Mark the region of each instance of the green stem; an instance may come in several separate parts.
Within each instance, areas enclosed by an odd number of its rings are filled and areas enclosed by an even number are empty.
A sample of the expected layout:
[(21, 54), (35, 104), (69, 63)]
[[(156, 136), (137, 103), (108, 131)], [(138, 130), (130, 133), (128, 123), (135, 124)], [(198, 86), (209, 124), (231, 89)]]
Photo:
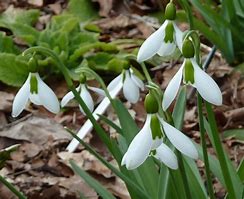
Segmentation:
[(148, 72), (148, 71), (144, 62), (142, 62), (141, 65), (143, 72), (148, 82), (152, 82), (152, 80), (149, 73)]
[(183, 180), (183, 184), (186, 196), (187, 199), (191, 199), (192, 198), (191, 196), (188, 180), (186, 175), (186, 171), (184, 165), (183, 158), (181, 152), (180, 153), (177, 149), (176, 154), (178, 159), (179, 167), (180, 172)]
[(207, 149), (206, 141), (205, 136), (205, 132), (203, 119), (202, 104), (202, 98), (198, 92), (197, 98), (198, 114), (198, 116), (200, 133), (202, 149), (203, 153), (203, 157), (205, 166), (205, 170), (207, 179), (207, 184), (209, 195), (210, 195), (210, 199), (215, 199), (213, 187), (211, 176), (211, 172), (210, 172), (208, 156)]
[(20, 199), (28, 199), (20, 192), (10, 183), (3, 177), (0, 175), (0, 182), (2, 183), (13, 193)]
[(236, 197), (232, 181), (227, 164), (227, 162), (223, 147), (220, 139), (218, 130), (214, 114), (211, 104), (210, 104), (207, 102), (205, 102), (205, 104), (208, 116), (208, 120), (212, 131), (213, 140), (215, 144), (216, 148), (216, 152), (219, 160), (222, 173), (223, 174), (227, 190), (228, 190), (229, 196), (230, 199), (234, 199), (238, 198)]

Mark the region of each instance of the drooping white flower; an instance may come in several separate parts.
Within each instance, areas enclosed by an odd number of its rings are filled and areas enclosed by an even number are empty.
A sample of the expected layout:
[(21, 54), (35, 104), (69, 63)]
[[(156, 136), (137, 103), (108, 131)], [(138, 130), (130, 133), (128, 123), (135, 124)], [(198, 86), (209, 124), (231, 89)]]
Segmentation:
[[(131, 170), (136, 168), (142, 164), (147, 158), (150, 154), (162, 162), (167, 166), (172, 169), (177, 169), (178, 165), (177, 158), (173, 152), (168, 146), (163, 143), (162, 137), (158, 138), (159, 137), (153, 138), (152, 128), (151, 123), (153, 115), (151, 114), (147, 114), (146, 122), (143, 127), (140, 131), (134, 138), (129, 146), (127, 151), (124, 155), (122, 160), (121, 165), (125, 165), (127, 169)], [(198, 159), (198, 154), (196, 149), (194, 145), (188, 137), (178, 130), (164, 121), (163, 119), (156, 115), (161, 125), (162, 130), (166, 135), (170, 142), (182, 153), (194, 159)]]
[[(88, 89), (91, 90), (104, 97), (105, 95), (104, 91), (101, 89), (94, 87), (88, 86), (84, 83), (81, 83), (76, 89), (80, 94), (80, 96), (86, 104), (90, 111), (93, 112), (94, 108), (94, 102), (91, 95), (88, 90)], [(73, 99), (74, 99), (74, 95), (71, 90), (70, 92), (69, 92), (65, 95), (61, 101), (61, 107), (62, 107), (66, 106), (69, 101)], [(85, 113), (81, 106), (79, 105), (80, 110), (85, 116)]]
[(140, 88), (143, 92), (144, 88), (144, 85), (142, 81), (135, 75), (131, 69), (126, 69), (128, 70), (124, 70), (123, 73), (118, 76), (113, 80), (111, 82), (108, 87), (108, 91), (114, 91), (112, 90), (118, 86), (118, 85), (123, 84), (123, 92), (124, 96), (129, 102), (133, 103), (137, 103), (140, 97)]
[(222, 94), (219, 87), (218, 86), (214, 80), (205, 72), (204, 72), (196, 62), (194, 58), (189, 58), (191, 59), (185, 59), (182, 65), (178, 71), (172, 79), (168, 85), (164, 93), (164, 96), (162, 105), (164, 110), (166, 110), (170, 105), (176, 96), (180, 86), (183, 77), (183, 82), (187, 84), (189, 84), (196, 88), (199, 93), (202, 97), (202, 98), (211, 103), (215, 105), (221, 105), (222, 103)]
[(165, 20), (165, 21), (157, 31), (156, 31), (147, 38), (144, 42), (140, 48), (137, 56), (137, 60), (138, 62), (142, 62), (149, 59), (155, 55), (156, 54), (160, 55), (161, 56), (166, 56), (171, 55), (175, 50), (177, 46), (180, 50), (182, 46), (182, 44), (183, 32), (178, 28), (174, 21), (169, 20)]
[(29, 99), (32, 103), (33, 103), (37, 105), (42, 105), (48, 110), (53, 113), (57, 113), (60, 111), (60, 107), (59, 102), (55, 94), (43, 81), (40, 77), (38, 73), (29, 73), (29, 75), (26, 81), (16, 95), (13, 102), (12, 113), (12, 117), (17, 117), (24, 109)]

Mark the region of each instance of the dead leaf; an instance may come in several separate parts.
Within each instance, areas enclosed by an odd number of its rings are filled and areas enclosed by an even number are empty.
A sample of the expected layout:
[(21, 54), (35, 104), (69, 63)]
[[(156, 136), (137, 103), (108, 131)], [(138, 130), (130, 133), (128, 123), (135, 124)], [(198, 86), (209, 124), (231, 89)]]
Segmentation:
[(3, 111), (10, 112), (12, 108), (12, 102), (14, 98), (14, 95), (12, 93), (8, 93), (6, 92), (0, 91), (0, 112), (1, 110)]

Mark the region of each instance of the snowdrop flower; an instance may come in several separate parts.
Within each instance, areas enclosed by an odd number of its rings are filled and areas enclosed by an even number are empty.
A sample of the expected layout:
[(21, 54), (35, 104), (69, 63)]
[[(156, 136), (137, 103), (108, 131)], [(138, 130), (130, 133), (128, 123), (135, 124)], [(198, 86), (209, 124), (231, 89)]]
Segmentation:
[(38, 73), (34, 73), (30, 72), (27, 79), (21, 88), (16, 95), (13, 102), (12, 113), (12, 117), (16, 117), (22, 112), (26, 105), (29, 99), (32, 103), (33, 103), (37, 105), (42, 105), (48, 110), (53, 113), (58, 113), (60, 110), (59, 102), (55, 94), (43, 81), (40, 77)]
[(175, 5), (171, 2), (166, 6), (165, 13), (165, 17), (166, 19), (159, 29), (149, 36), (144, 42), (140, 48), (137, 57), (138, 62), (142, 62), (149, 59), (155, 55), (156, 54), (160, 55), (161, 56), (166, 56), (171, 55), (175, 50), (177, 45), (181, 50), (182, 44), (183, 32), (178, 28), (174, 21), (176, 16), (176, 10)]
[(216, 83), (207, 73), (203, 71), (197, 63), (194, 57), (194, 47), (191, 41), (187, 39), (188, 40), (185, 40), (182, 48), (182, 52), (185, 59), (182, 65), (178, 71), (172, 79), (168, 85), (164, 93), (164, 96), (162, 104), (164, 110), (166, 110), (170, 105), (176, 96), (180, 86), (183, 77), (183, 82), (186, 84), (193, 85), (191, 86), (195, 87), (203, 99), (215, 105), (221, 105), (222, 103), (222, 94), (220, 90), (220, 89)]
[(143, 92), (144, 88), (144, 85), (142, 81), (133, 73), (132, 69), (126, 68), (125, 69), (119, 76), (118, 76), (113, 80), (111, 82), (108, 87), (108, 91), (110, 92), (112, 91), (118, 86), (122, 84), (123, 84), (123, 92), (124, 96), (129, 102), (133, 103), (137, 103), (140, 97), (140, 88)]
[(153, 96), (149, 93), (146, 97), (145, 102), (145, 106), (147, 114), (146, 122), (143, 127), (140, 131), (134, 138), (129, 146), (127, 151), (124, 155), (121, 164), (122, 166), (125, 165), (127, 169), (131, 170), (136, 168), (142, 164), (146, 160), (149, 155), (152, 155), (156, 158), (162, 162), (167, 166), (172, 169), (177, 169), (178, 165), (177, 158), (173, 152), (168, 146), (163, 143), (163, 132), (172, 144), (182, 153), (193, 159), (197, 159), (198, 155), (197, 151), (194, 145), (188, 137), (178, 130), (166, 122), (157, 114), (158, 110), (157, 102)]
[[(76, 89), (80, 94), (80, 96), (86, 104), (88, 108), (92, 113), (94, 109), (94, 102), (90, 93), (88, 90), (88, 89), (95, 92), (101, 96), (105, 97), (105, 92), (101, 89), (95, 87), (87, 86), (86, 83), (86, 77), (82, 74), (81, 73), (80, 80), (80, 84)], [(70, 91), (65, 95), (61, 101), (61, 107), (62, 107), (66, 106), (69, 101), (73, 99), (74, 99), (74, 95), (72, 91)], [(80, 110), (85, 116), (85, 113), (81, 106), (79, 105)]]

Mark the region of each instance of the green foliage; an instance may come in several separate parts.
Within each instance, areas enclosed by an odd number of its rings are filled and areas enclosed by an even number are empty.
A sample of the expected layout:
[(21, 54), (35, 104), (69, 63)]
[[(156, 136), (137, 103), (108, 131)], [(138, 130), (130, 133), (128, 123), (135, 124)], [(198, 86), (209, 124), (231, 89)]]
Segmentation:
[(0, 61), (1, 59), (0, 66), (0, 81), (12, 86), (21, 86), (26, 79), (28, 75), (28, 70), (27, 63), (24, 59), (23, 61), (23, 57), (14, 55), (12, 54), (4, 53), (0, 53)]
[[(187, 0), (180, 0), (181, 5), (187, 12), (187, 16), (191, 26), (191, 28), (199, 30), (205, 37), (219, 48), (226, 59), (229, 63), (238, 62), (243, 62), (243, 56), (244, 50), (243, 48), (244, 44), (244, 40), (241, 33), (243, 32), (244, 25), (243, 20), (244, 13), (243, 2), (238, 0), (232, 2), (227, 0), (222, 1), (220, 5), (216, 5), (214, 2), (208, 3), (204, 3), (200, 0), (190, 0), (192, 7), (190, 5)], [(204, 21), (199, 20), (191, 13), (194, 8), (201, 14), (204, 19)], [(180, 12), (176, 15), (178, 15), (178, 19), (183, 20), (187, 20), (185, 13)]]

